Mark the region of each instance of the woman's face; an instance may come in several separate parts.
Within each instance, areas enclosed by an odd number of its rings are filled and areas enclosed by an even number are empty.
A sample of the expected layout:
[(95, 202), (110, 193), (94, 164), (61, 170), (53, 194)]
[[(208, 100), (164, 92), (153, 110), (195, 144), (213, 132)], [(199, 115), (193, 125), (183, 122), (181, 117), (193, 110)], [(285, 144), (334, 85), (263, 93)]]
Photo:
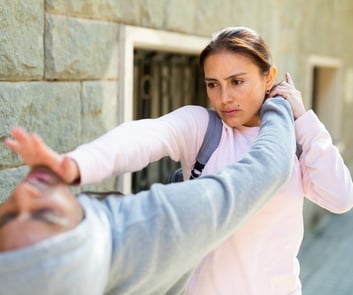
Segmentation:
[(60, 233), (70, 230), (77, 226), (83, 218), (83, 210), (73, 194), (69, 190), (59, 177), (49, 170), (45, 168), (34, 168), (28, 175), (25, 180), (18, 184), (7, 201), (0, 206), (0, 251), (7, 251), (31, 245)]
[(276, 68), (272, 67), (266, 75), (261, 72), (259, 67), (248, 57), (244, 55), (225, 50), (223, 50), (212, 54), (207, 57), (204, 63), (204, 69), (207, 92), (210, 102), (224, 122), (231, 127), (250, 126), (248, 127), (260, 125), (259, 111), (264, 100), (266, 91), (271, 88), (276, 74)]

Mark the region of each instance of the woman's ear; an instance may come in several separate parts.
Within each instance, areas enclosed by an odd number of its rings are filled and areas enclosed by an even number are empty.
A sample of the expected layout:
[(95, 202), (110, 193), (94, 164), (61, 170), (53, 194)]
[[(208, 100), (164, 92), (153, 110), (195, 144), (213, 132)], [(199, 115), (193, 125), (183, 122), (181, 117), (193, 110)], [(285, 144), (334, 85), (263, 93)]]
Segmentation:
[(266, 84), (266, 90), (270, 90), (274, 84), (275, 80), (276, 80), (277, 72), (277, 68), (275, 66), (271, 66), (271, 67), (268, 72), (265, 76)]

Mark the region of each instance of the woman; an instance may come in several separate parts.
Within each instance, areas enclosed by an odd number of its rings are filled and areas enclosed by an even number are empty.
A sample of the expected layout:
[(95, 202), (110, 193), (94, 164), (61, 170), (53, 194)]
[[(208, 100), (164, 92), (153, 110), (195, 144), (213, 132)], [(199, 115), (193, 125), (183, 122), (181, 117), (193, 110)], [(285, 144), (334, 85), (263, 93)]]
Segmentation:
[[(251, 294), (301, 294), (301, 288), (297, 256), (303, 236), (303, 203), (304, 195), (314, 203), (334, 213), (344, 213), (353, 206), (353, 186), (351, 176), (338, 151), (333, 145), (329, 134), (314, 112), (305, 110), (301, 94), (295, 87), (290, 75), (286, 75), (285, 81), (275, 84), (277, 69), (272, 65), (270, 51), (261, 37), (251, 29), (241, 27), (227, 28), (216, 34), (200, 55), (200, 64), (204, 71), (207, 93), (212, 105), (223, 121), (223, 129), (220, 143), (203, 170), (203, 174), (215, 173), (227, 165), (243, 158), (258, 135), (260, 122), (259, 111), (264, 99), (278, 95), (285, 97), (290, 104), (294, 115), (297, 143), (301, 145), (303, 151), (298, 159), (295, 154), (288, 155), (288, 159), (294, 158), (294, 166), (290, 177), (273, 198), (258, 212), (248, 220), (216, 249), (203, 259), (187, 284), (187, 294), (199, 295), (236, 294), (246, 295)], [(124, 123), (91, 143), (81, 146), (66, 157), (49, 155), (52, 169), (66, 176), (65, 180), (69, 182), (76, 181), (83, 184), (97, 182), (109, 176), (139, 170), (151, 162), (166, 156), (181, 162), (184, 173), (184, 179), (188, 179), (207, 126), (207, 110), (197, 106), (185, 106), (157, 119), (150, 119)], [(265, 178), (266, 174), (253, 176)]]

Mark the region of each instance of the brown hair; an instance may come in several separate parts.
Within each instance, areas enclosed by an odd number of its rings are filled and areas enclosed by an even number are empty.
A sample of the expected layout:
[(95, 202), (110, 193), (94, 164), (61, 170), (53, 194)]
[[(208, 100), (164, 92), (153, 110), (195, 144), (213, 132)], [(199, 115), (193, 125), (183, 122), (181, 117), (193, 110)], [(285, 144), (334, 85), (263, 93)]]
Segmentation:
[(251, 29), (244, 27), (228, 27), (215, 34), (209, 44), (202, 51), (199, 58), (199, 65), (203, 71), (205, 61), (208, 56), (223, 50), (225, 50), (245, 55), (252, 59), (254, 63), (258, 66), (262, 73), (266, 74), (272, 66), (272, 57), (269, 48), (261, 36)]

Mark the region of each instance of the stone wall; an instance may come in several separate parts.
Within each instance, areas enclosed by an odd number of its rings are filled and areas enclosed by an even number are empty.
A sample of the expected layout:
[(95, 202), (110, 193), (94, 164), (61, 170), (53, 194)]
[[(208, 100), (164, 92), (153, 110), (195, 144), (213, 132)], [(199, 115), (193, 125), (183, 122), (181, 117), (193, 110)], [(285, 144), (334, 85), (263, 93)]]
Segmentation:
[[(40, 134), (50, 146), (61, 152), (69, 151), (79, 144), (96, 137), (117, 124), (119, 56), (118, 49), (118, 24), (110, 21), (110, 17), (105, 15), (100, 21), (86, 18), (84, 14), (79, 17), (69, 11), (65, 14), (60, 14), (60, 6), (74, 7), (78, 5), (56, 1), (48, 1), (45, 6), (43, 1), (32, 1), (28, 4), (15, 0), (8, 5), (8, 1), (0, 1), (0, 69), (0, 138), (4, 140), (12, 126), (23, 126), (28, 130)], [(4, 199), (17, 181), (22, 178), (26, 170), (19, 158), (9, 151), (0, 140), (0, 201)], [(99, 188), (112, 188), (114, 180), (110, 179)]]
[[(0, 0), (0, 139), (4, 139), (12, 126), (20, 125), (41, 135), (48, 144), (60, 152), (66, 152), (78, 145), (95, 137), (117, 124), (118, 102), (124, 98), (118, 97), (119, 85), (119, 27), (123, 24), (133, 25), (206, 37), (226, 26), (244, 25), (254, 28), (269, 42), (281, 78), (287, 70), (291, 72), (298, 88), (305, 91), (304, 67), (310, 53), (340, 58), (344, 65), (342, 77), (342, 93), (336, 98), (343, 101), (342, 125), (344, 146), (353, 146), (353, 135), (351, 131), (353, 112), (353, 89), (350, 85), (353, 68), (353, 30), (353, 2), (349, 0), (288, 1), (262, 0), (237, 1), (231, 0), (220, 1), (180, 0), (36, 0), (29, 1), (15, 0)], [(18, 158), (7, 149), (0, 140), (0, 201), (4, 200), (14, 185), (23, 175), (26, 169)], [(347, 164), (353, 171), (353, 152), (346, 148), (344, 155)], [(100, 188), (112, 188), (114, 179), (105, 182)]]

